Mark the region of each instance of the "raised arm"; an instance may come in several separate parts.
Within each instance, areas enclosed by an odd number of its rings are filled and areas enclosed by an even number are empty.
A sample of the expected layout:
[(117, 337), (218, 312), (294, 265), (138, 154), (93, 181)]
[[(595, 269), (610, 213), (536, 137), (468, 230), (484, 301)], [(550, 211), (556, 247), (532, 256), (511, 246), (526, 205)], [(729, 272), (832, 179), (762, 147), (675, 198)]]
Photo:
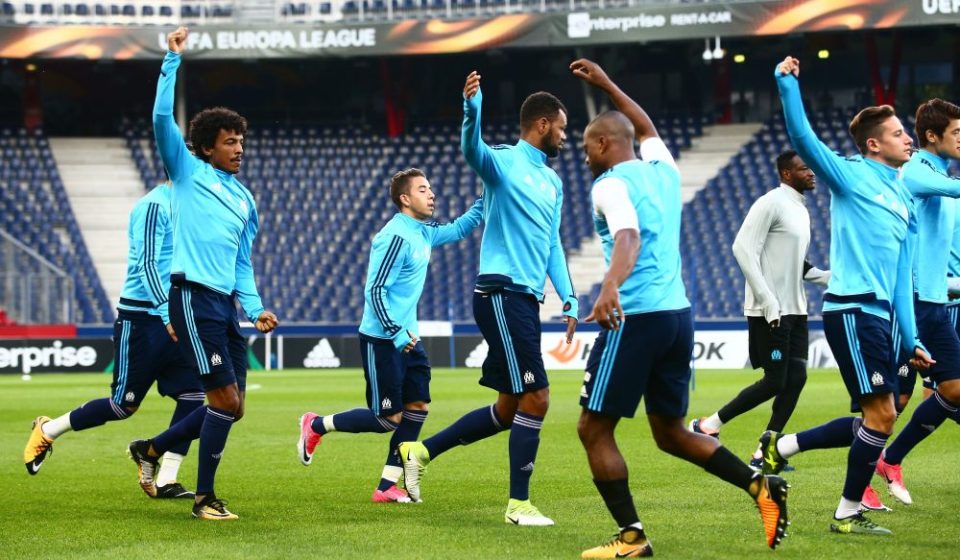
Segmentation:
[(579, 302), (571, 278), (560, 236), (561, 214), (563, 198), (562, 189), (557, 185), (558, 194), (554, 217), (550, 251), (547, 263), (547, 273), (563, 304), (562, 313), (568, 325), (566, 336), (567, 342), (570, 343), (574, 334), (579, 313)]
[(479, 198), (473, 204), (470, 209), (451, 223), (436, 226), (432, 229), (433, 237), (431, 242), (432, 246), (436, 246), (452, 242), (461, 240), (470, 234), (482, 221), (483, 205), (483, 199)]
[(368, 277), (365, 289), (365, 298), (375, 312), (377, 318), (383, 329), (391, 338), (395, 348), (403, 351), (414, 339), (406, 328), (395, 320), (392, 312), (387, 294), (399, 276), (403, 263), (409, 254), (409, 244), (400, 237), (395, 235), (377, 236), (372, 243)]
[(188, 32), (186, 28), (181, 27), (168, 35), (168, 50), (162, 64), (153, 113), (153, 127), (158, 150), (169, 177), (174, 181), (189, 174), (194, 164), (194, 157), (189, 151), (173, 116), (176, 78)]
[(498, 156), (483, 140), (481, 136), (481, 116), (482, 94), (480, 87), (480, 75), (474, 70), (468, 75), (463, 92), (464, 104), (464, 116), (461, 134), (461, 150), (467, 162), (488, 186), (495, 186), (502, 174), (502, 165), (498, 160)]
[(618, 111), (622, 112), (630, 120), (634, 127), (636, 140), (641, 143), (650, 138), (658, 138), (659, 134), (654, 124), (642, 107), (620, 89), (598, 64), (582, 57), (569, 65), (573, 74), (606, 94)]
[[(169, 211), (158, 203), (149, 203), (147, 207), (140, 230), (141, 239), (134, 239), (139, 246), (142, 242), (141, 250), (143, 267), (139, 272), (140, 280), (146, 291), (151, 302), (158, 310), (165, 326), (170, 324), (168, 296), (170, 285), (170, 270), (161, 272), (159, 266), (159, 255), (167, 235), (171, 235)], [(164, 188), (160, 186), (155, 188)]]
[(732, 251), (749, 287), (756, 296), (758, 304), (762, 307), (764, 318), (769, 325), (775, 326), (779, 323), (781, 308), (774, 291), (767, 283), (761, 267), (761, 257), (769, 231), (776, 218), (776, 208), (768, 202), (768, 198), (761, 198), (752, 205), (739, 230), (732, 245)]
[(775, 76), (779, 91), (787, 130), (791, 143), (800, 156), (819, 177), (826, 179), (828, 186), (833, 192), (842, 193), (856, 187), (858, 183), (856, 173), (850, 169), (851, 162), (837, 154), (817, 138), (807, 118), (800, 93), (798, 78), (799, 74), (799, 60), (792, 57), (788, 57), (775, 68)]

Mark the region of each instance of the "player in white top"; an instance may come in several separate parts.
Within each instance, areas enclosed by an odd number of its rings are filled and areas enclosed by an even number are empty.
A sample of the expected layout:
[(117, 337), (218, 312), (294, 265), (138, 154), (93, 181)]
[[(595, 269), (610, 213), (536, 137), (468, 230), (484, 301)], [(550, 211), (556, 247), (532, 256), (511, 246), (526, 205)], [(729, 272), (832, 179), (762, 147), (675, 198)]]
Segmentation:
[[(694, 419), (689, 426), (692, 431), (718, 437), (723, 424), (773, 398), (772, 413), (766, 429), (775, 432), (782, 432), (796, 405), (805, 382), (808, 351), (807, 301), (803, 280), (826, 286), (831, 273), (814, 268), (806, 259), (810, 238), (810, 216), (804, 204), (805, 193), (815, 188), (816, 180), (814, 173), (793, 150), (786, 150), (776, 160), (781, 185), (761, 197), (752, 205), (733, 243), (733, 253), (746, 279), (744, 311), (748, 321), (750, 361), (753, 367), (763, 367), (763, 378), (745, 388), (729, 402), (710, 416)], [(762, 456), (759, 447), (750, 464), (759, 470)]]

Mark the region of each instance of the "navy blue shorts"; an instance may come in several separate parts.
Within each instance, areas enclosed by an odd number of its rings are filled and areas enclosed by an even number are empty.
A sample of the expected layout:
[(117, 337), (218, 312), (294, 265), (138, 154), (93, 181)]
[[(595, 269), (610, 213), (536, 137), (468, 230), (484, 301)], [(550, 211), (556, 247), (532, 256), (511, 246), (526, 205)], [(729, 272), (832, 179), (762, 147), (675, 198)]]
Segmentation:
[(378, 416), (390, 416), (402, 411), (404, 404), (421, 401), (430, 402), (429, 384), (431, 377), (431, 367), (422, 343), (418, 342), (410, 352), (404, 353), (395, 349), (392, 341), (375, 338), (360, 334), (360, 350), (366, 383), (366, 398), (368, 406)]
[(597, 338), (587, 362), (586, 373), (581, 391), (580, 405), (587, 410), (609, 416), (632, 418), (643, 397), (647, 413), (680, 419), (686, 415), (689, 397), (688, 386), (690, 379), (694, 337), (692, 317), (689, 309), (676, 311), (667, 311), (627, 315), (619, 331), (603, 331)]
[(533, 295), (507, 290), (499, 290), (487, 293), (474, 292), (473, 307), (475, 320), (489, 348), (487, 356), (482, 365), (482, 376), (479, 383), (501, 393), (517, 395), (549, 387), (541, 352), (541, 325), (539, 315), (539, 303)]
[(184, 357), (198, 376), (206, 392), (236, 383), (241, 391), (245, 390), (247, 373), (247, 344), (240, 330), (234, 297), (222, 294), (199, 284), (183, 281), (174, 275), (169, 298), (170, 319), (179, 340), (178, 345)]
[(857, 309), (839, 311), (825, 312), (823, 316), (824, 333), (839, 367), (842, 378), (851, 398), (851, 411), (856, 412), (860, 410), (859, 402), (862, 397), (874, 394), (899, 394), (899, 382), (893, 354), (893, 340), (890, 321)]
[(915, 301), (915, 308), (917, 327), (920, 339), (931, 354), (936, 363), (924, 373), (935, 383), (942, 383), (949, 380), (960, 379), (960, 340), (956, 331), (955, 321), (956, 309), (945, 305), (920, 301)]
[(202, 389), (198, 379), (167, 332), (165, 326), (160, 317), (143, 312), (126, 311), (121, 309), (114, 324), (114, 370), (111, 388), (112, 399), (117, 405), (137, 408), (156, 381), (160, 395), (173, 396), (189, 393), (200, 393)]

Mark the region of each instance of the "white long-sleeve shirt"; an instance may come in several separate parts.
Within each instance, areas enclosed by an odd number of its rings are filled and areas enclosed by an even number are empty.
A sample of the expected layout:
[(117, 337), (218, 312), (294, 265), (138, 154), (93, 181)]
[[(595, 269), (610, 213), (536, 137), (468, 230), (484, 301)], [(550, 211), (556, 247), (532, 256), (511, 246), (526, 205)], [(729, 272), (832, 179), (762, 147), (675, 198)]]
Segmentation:
[(810, 241), (810, 222), (809, 213), (804, 203), (805, 197), (790, 186), (782, 184), (777, 188), (760, 197), (751, 207), (733, 243), (733, 253), (746, 279), (744, 311), (745, 316), (764, 317), (767, 322), (777, 320), (783, 315), (807, 315), (807, 298), (802, 284), (804, 279), (825, 286), (829, 280), (830, 273), (810, 266), (805, 260)]

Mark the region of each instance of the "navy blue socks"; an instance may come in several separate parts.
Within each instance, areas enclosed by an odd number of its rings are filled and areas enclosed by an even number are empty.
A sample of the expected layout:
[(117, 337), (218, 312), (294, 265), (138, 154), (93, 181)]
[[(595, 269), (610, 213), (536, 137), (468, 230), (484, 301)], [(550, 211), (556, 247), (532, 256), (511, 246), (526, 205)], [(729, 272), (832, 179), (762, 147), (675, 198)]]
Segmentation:
[(402, 471), (402, 464), (396, 450), (400, 443), (410, 441), (417, 441), (424, 423), (428, 415), (428, 411), (403, 410), (401, 421), (391, 438), (382, 478), (378, 486), (379, 490), (386, 491), (397, 482)]
[(79, 431), (103, 425), (107, 422), (112, 421), (121, 420), (128, 417), (130, 414), (126, 409), (112, 401), (110, 398), (102, 398), (89, 401), (80, 407), (70, 412), (70, 425), (74, 431)]
[(909, 421), (894, 441), (884, 453), (884, 461), (893, 465), (899, 465), (903, 459), (914, 447), (931, 434), (935, 430), (949, 417), (957, 417), (958, 407), (948, 401), (936, 391), (935, 393), (918, 405)]
[(822, 449), (846, 447), (851, 445), (862, 419), (855, 417), (841, 417), (820, 426), (803, 431), (796, 434), (799, 451), (807, 451), (813, 449)]
[(459, 445), (466, 445), (494, 435), (505, 429), (496, 411), (495, 404), (486, 407), (480, 408), (468, 413), (443, 430), (423, 441), (423, 443), (429, 452), (432, 460), (444, 452)]
[(866, 427), (861, 425), (850, 447), (848, 455), (848, 463), (846, 477), (842, 495), (845, 499), (859, 503), (868, 484), (875, 470), (877, 461), (890, 435)]
[(235, 416), (223, 410), (208, 406), (205, 410), (205, 416), (199, 438), (197, 495), (209, 495), (214, 493), (214, 480), (226, 443), (230, 430), (235, 420)]
[(529, 484), (534, 470), (535, 462), (540, 442), (540, 433), (543, 421), (543, 417), (516, 411), (510, 431), (509, 446), (510, 480), (510, 499), (525, 500), (529, 499)]
[(384, 433), (396, 430), (398, 425), (377, 415), (371, 410), (367, 408), (358, 408), (327, 416), (319, 416), (313, 420), (311, 426), (314, 431), (322, 435), (332, 431), (336, 431), (352, 433)]

